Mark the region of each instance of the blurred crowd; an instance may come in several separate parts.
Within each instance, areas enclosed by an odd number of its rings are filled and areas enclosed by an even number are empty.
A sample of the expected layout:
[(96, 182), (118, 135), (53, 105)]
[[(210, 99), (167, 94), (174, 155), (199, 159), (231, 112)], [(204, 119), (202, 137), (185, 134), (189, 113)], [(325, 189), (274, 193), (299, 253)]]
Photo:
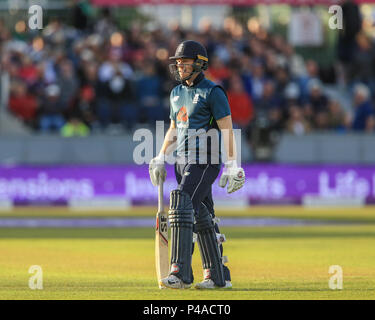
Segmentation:
[(197, 40), (207, 47), (209, 58), (209, 66), (206, 77), (222, 85), (227, 91), (235, 127), (245, 129), (250, 138), (254, 128), (265, 128), (301, 135), (316, 130), (328, 130), (341, 132), (356, 131), (374, 132), (375, 126), (373, 99), (375, 86), (374, 62), (375, 54), (373, 41), (360, 32), (356, 35), (352, 55), (354, 59), (346, 76), (347, 87), (352, 93), (351, 110), (345, 110), (337, 99), (327, 94), (318, 63), (312, 60), (304, 60), (284, 38), (264, 31), (253, 33), (246, 31), (238, 35), (229, 28), (217, 30), (208, 26), (199, 32), (183, 30), (176, 26), (168, 30), (156, 29), (148, 31), (135, 24), (128, 30), (119, 30), (109, 10), (104, 9), (94, 24), (67, 25), (58, 19), (53, 19), (39, 32), (28, 31), (25, 23), (18, 22), (13, 31), (0, 22), (1, 73), (9, 75), (10, 90), (7, 110), (37, 132), (58, 132), (65, 136), (85, 136), (93, 132), (104, 132), (117, 129), (132, 131), (136, 126), (152, 124), (157, 120), (168, 120), (170, 91), (176, 83), (168, 72), (169, 56), (173, 55), (178, 44), (185, 39)]

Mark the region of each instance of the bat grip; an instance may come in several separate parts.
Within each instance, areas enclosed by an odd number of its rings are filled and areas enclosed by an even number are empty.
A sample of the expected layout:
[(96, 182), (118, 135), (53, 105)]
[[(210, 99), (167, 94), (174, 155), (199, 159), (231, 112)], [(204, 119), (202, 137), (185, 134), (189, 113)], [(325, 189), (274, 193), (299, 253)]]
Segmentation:
[(160, 182), (158, 186), (158, 211), (161, 212), (164, 210), (163, 188), (163, 182)]

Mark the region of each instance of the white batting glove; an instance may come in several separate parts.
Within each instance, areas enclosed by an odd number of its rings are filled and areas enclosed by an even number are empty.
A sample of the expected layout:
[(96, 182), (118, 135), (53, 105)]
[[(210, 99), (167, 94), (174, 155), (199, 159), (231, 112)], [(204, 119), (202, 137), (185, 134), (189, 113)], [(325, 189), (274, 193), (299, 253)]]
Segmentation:
[(239, 189), (244, 185), (245, 179), (245, 174), (244, 170), (240, 167), (237, 167), (237, 165), (236, 160), (232, 160), (225, 163), (225, 167), (219, 181), (219, 186), (223, 188), (228, 184), (227, 193), (231, 193)]
[(160, 183), (165, 181), (167, 173), (165, 167), (164, 155), (163, 154), (159, 154), (159, 155), (151, 160), (149, 164), (149, 172), (151, 181), (154, 186), (158, 186)]

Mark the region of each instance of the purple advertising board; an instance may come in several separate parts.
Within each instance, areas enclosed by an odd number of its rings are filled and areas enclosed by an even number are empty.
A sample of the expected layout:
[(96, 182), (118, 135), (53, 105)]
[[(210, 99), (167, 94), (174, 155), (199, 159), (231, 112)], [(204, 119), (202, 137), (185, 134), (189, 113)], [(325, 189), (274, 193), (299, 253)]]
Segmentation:
[[(10, 200), (17, 204), (50, 203), (67, 203), (73, 199), (80, 199), (87, 200), (99, 198), (123, 198), (134, 204), (147, 204), (154, 203), (157, 199), (157, 191), (150, 181), (147, 166), (126, 165), (122, 166), (26, 166), (0, 167), (0, 199)], [(324, 197), (353, 197), (365, 199), (367, 203), (373, 203), (375, 198), (375, 166), (339, 165), (302, 165), (250, 164), (244, 166), (246, 177), (246, 181), (243, 188), (228, 196), (225, 189), (218, 187), (218, 178), (213, 187), (213, 198), (218, 201), (227, 199), (248, 201), (252, 204), (261, 203), (300, 203), (304, 196), (309, 195)], [(173, 167), (168, 165), (168, 173), (164, 189), (166, 200), (170, 191), (176, 188), (176, 184)]]

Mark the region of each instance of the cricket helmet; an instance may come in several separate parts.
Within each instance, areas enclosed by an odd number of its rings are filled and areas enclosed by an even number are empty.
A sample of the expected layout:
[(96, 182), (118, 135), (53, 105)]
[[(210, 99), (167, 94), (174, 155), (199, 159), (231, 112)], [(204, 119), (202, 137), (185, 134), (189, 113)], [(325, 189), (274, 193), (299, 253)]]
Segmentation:
[[(199, 73), (205, 70), (207, 70), (208, 66), (208, 57), (206, 49), (203, 45), (196, 41), (191, 40), (187, 40), (178, 45), (176, 50), (175, 55), (168, 58), (175, 61), (175, 63), (169, 65), (170, 72), (174, 75), (175, 79), (179, 81), (184, 81), (190, 79), (194, 74)], [(192, 65), (193, 71), (187, 77), (183, 78), (180, 77), (176, 63), (176, 59), (181, 59), (186, 58), (195, 59)]]

